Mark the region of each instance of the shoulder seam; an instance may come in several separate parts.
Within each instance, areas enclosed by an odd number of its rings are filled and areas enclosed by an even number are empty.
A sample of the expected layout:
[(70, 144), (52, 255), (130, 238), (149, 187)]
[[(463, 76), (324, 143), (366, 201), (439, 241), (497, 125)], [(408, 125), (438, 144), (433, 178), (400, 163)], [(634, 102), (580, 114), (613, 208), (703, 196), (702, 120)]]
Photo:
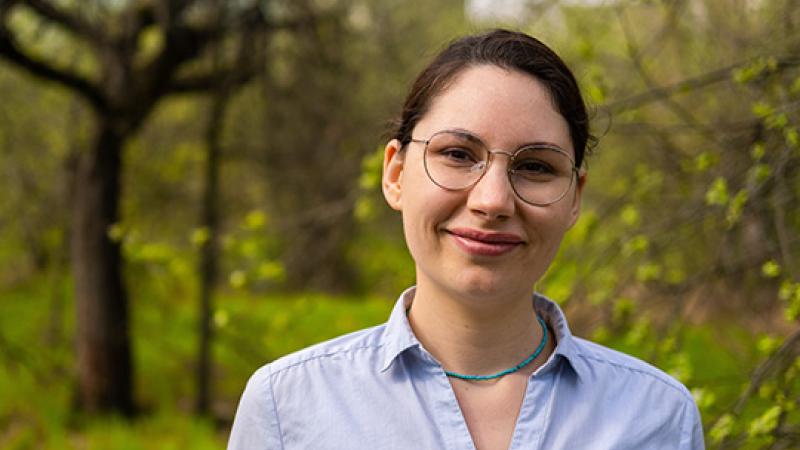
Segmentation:
[[(643, 374), (655, 379), (664, 384), (677, 391), (687, 400), (694, 402), (693, 398), (684, 385), (682, 390), (681, 385), (677, 380), (669, 379), (665, 379), (657, 373), (647, 370), (645, 370), (628, 365), (596, 357), (585, 353), (581, 351), (577, 354), (583, 358), (592, 360), (624, 369), (629, 371)], [(677, 382), (680, 386), (675, 386)]]
[[(278, 374), (282, 372), (318, 359), (328, 358), (338, 354), (352, 352), (365, 349), (377, 349), (383, 347), (384, 343), (377, 343), (379, 344), (362, 345), (362, 346), (346, 348), (334, 351), (330, 351), (316, 355), (312, 355), (275, 370), (270, 369), (270, 377)], [(267, 365), (273, 364), (271, 363)]]

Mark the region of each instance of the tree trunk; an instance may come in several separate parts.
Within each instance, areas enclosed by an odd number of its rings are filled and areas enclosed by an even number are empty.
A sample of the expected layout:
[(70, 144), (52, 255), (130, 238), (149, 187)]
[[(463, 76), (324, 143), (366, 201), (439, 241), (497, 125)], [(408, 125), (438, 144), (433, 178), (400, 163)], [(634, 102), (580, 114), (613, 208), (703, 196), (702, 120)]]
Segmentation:
[(228, 96), (226, 89), (220, 88), (218, 92), (213, 96), (210, 115), (206, 131), (207, 156), (205, 178), (205, 187), (202, 208), (202, 223), (208, 234), (208, 238), (202, 245), (199, 271), (201, 276), (200, 299), (198, 363), (196, 377), (197, 387), (196, 412), (200, 415), (208, 415), (212, 395), (210, 384), (212, 372), (212, 357), (211, 344), (213, 337), (211, 322), (213, 314), (213, 289), (216, 283), (218, 246), (218, 230), (219, 214), (218, 209), (219, 187), (219, 158), (221, 151), (220, 134)]
[(132, 390), (132, 365), (129, 339), (127, 294), (122, 281), (122, 262), (119, 241), (109, 237), (109, 227), (118, 221), (119, 213), (121, 154), (125, 136), (114, 129), (110, 119), (98, 116), (98, 127), (93, 148), (80, 156), (75, 183), (75, 196), (71, 234), (71, 260), (75, 284), (76, 318), (76, 341), (79, 375), (78, 406), (86, 412), (118, 412), (128, 416), (134, 413)]

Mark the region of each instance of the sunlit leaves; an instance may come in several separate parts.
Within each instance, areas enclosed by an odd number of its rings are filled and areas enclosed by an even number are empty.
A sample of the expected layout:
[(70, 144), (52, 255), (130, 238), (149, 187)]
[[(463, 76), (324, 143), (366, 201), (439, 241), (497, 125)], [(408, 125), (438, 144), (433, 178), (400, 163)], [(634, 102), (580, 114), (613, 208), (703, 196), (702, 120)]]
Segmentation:
[(771, 407), (764, 411), (762, 415), (750, 422), (748, 429), (749, 436), (755, 436), (766, 435), (772, 432), (778, 426), (778, 419), (782, 412), (783, 412), (781, 406), (776, 405)]
[(137, 46), (138, 51), (135, 56), (135, 63), (138, 65), (143, 65), (149, 63), (153, 57), (159, 54), (165, 42), (163, 31), (160, 27), (147, 27), (139, 36), (139, 42)]
[(711, 187), (707, 190), (705, 198), (707, 204), (714, 206), (723, 206), (727, 204), (729, 200), (728, 185), (726, 179), (722, 177), (717, 177), (712, 184)]
[(247, 282), (247, 275), (242, 269), (238, 269), (231, 272), (228, 277), (228, 281), (231, 287), (238, 289), (243, 288)]
[(788, 145), (793, 148), (797, 148), (800, 144), (800, 136), (798, 132), (797, 128), (792, 127), (788, 127), (784, 129), (784, 134), (785, 140)]
[(735, 82), (742, 84), (750, 82), (764, 75), (776, 70), (778, 62), (774, 57), (761, 57), (747, 65), (734, 70), (732, 75)]
[(662, 274), (662, 265), (652, 262), (646, 262), (641, 264), (636, 267), (635, 276), (636, 280), (643, 282), (653, 281), (659, 279)]
[(750, 180), (755, 184), (761, 184), (769, 178), (772, 173), (771, 167), (767, 164), (759, 163), (752, 166), (748, 171), (747, 175), (749, 180)]
[(281, 280), (285, 278), (285, 270), (284, 266), (276, 261), (264, 261), (259, 264), (255, 272), (257, 279), (267, 281)]
[(717, 397), (713, 391), (709, 389), (703, 388), (695, 388), (690, 391), (693, 397), (701, 412), (708, 410), (710, 407), (714, 406), (717, 400)]
[(760, 161), (766, 155), (766, 150), (765, 146), (763, 142), (757, 142), (752, 146), (751, 153), (752, 158), (756, 161)]
[(647, 236), (642, 234), (639, 234), (634, 236), (623, 244), (622, 254), (626, 256), (631, 256), (638, 253), (643, 253), (648, 249), (649, 245), (649, 240)]
[(229, 320), (229, 314), (226, 309), (218, 308), (213, 315), (212, 322), (216, 328), (223, 328), (228, 324)]
[(125, 230), (121, 223), (114, 223), (108, 227), (107, 231), (107, 235), (109, 239), (115, 242), (121, 242), (125, 234)]
[(235, 289), (257, 289), (282, 282), (285, 278), (285, 267), (277, 260), (279, 244), (274, 234), (269, 232), (269, 217), (262, 209), (253, 209), (246, 213), (237, 228), (223, 238), (223, 249), (227, 255), (228, 279), (228, 285)]
[(720, 155), (718, 153), (709, 151), (704, 151), (699, 154), (694, 158), (693, 163), (691, 169), (696, 172), (705, 172), (717, 165), (719, 162)]
[(735, 424), (735, 418), (730, 414), (725, 414), (719, 418), (709, 431), (709, 436), (713, 443), (720, 443), (733, 432)]
[(800, 284), (787, 279), (782, 282), (781, 285), (778, 296), (784, 303), (784, 314), (787, 320), (794, 321), (800, 317)]
[(359, 187), (366, 191), (378, 189), (380, 187), (384, 155), (384, 151), (382, 147), (378, 147), (375, 151), (366, 155), (362, 160), (362, 167), (361, 174), (359, 178)]
[(774, 336), (768, 335), (764, 335), (757, 340), (756, 347), (761, 354), (768, 356), (780, 347), (781, 343), (781, 339)]
[(244, 221), (244, 225), (248, 230), (257, 231), (263, 229), (267, 223), (267, 218), (266, 214), (262, 211), (257, 209), (249, 212), (245, 217)]
[(773, 114), (767, 117), (764, 122), (768, 129), (776, 129), (780, 130), (785, 128), (789, 122), (788, 114), (784, 113), (776, 113), (778, 114)]
[(636, 307), (635, 301), (629, 298), (622, 297), (618, 299), (614, 302), (613, 313), (612, 321), (617, 324), (622, 324), (627, 323), (634, 311)]
[(604, 73), (603, 68), (597, 65), (589, 64), (585, 73), (584, 77), (581, 81), (582, 87), (588, 101), (592, 105), (601, 104), (607, 100), (608, 92), (608, 85), (607, 87), (608, 78)]
[(763, 100), (759, 100), (753, 104), (752, 109), (753, 114), (758, 118), (763, 119), (764, 123), (768, 129), (776, 129), (780, 130), (786, 127), (789, 122), (789, 116), (784, 112), (780, 112), (771, 104)]
[(199, 227), (192, 230), (190, 237), (190, 241), (194, 246), (199, 247), (206, 243), (210, 238), (210, 230), (206, 227)]
[(781, 272), (781, 267), (775, 260), (771, 260), (766, 262), (762, 265), (761, 270), (762, 275), (768, 278), (775, 278), (779, 276)]
[(623, 223), (628, 226), (632, 227), (636, 227), (640, 225), (641, 221), (641, 215), (637, 207), (633, 204), (629, 204), (624, 207), (620, 213), (620, 218)]
[(641, 346), (645, 340), (651, 337), (651, 325), (649, 320), (644, 319), (640, 319), (635, 322), (624, 337), (626, 344), (635, 347)]
[(354, 216), (360, 221), (366, 221), (374, 217), (376, 212), (375, 203), (372, 199), (362, 197), (357, 200), (354, 210)]
[(375, 217), (377, 208), (376, 203), (377, 192), (379, 191), (381, 186), (384, 151), (383, 147), (379, 147), (374, 151), (366, 155), (362, 160), (361, 174), (358, 181), (361, 192), (355, 206), (354, 212), (355, 218), (362, 222), (365, 222)]
[(683, 383), (689, 383), (694, 373), (693, 366), (687, 354), (682, 352), (672, 353), (671, 358), (668, 358), (666, 370), (671, 375)]
[(749, 195), (747, 190), (740, 190), (733, 198), (728, 205), (726, 213), (726, 222), (729, 229), (738, 222), (742, 215), (746, 203), (748, 199)]
[(774, 113), (774, 107), (768, 103), (764, 101), (759, 101), (754, 103), (752, 107), (752, 111), (755, 116), (763, 119), (768, 117)]

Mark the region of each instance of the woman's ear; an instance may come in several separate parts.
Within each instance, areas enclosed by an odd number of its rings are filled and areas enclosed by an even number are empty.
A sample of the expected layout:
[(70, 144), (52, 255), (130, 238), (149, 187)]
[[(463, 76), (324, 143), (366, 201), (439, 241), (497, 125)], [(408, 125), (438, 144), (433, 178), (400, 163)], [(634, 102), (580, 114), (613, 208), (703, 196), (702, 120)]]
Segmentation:
[(585, 185), (587, 174), (585, 170), (580, 170), (577, 176), (577, 181), (575, 193), (573, 200), (572, 208), (570, 213), (571, 215), (569, 225), (568, 227), (570, 228), (576, 223), (578, 219), (580, 214), (581, 198), (583, 189)]
[(398, 211), (402, 210), (401, 206), (402, 192), (402, 177), (404, 165), (405, 153), (402, 149), (401, 143), (397, 139), (393, 139), (385, 147), (383, 167), (382, 186), (383, 193), (386, 200), (390, 207)]

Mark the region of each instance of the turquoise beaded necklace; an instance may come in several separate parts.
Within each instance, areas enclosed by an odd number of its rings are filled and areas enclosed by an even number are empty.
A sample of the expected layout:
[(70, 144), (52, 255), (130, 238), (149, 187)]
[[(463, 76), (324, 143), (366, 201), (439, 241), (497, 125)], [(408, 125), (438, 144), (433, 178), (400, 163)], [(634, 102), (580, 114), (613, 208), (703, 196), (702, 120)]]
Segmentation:
[(543, 351), (548, 339), (547, 328), (544, 321), (537, 314), (536, 317), (542, 329), (543, 333), (542, 339), (535, 351), (526, 359), (514, 367), (489, 375), (468, 375), (460, 374), (455, 372), (445, 371), (445, 374), (450, 377), (466, 380), (481, 381), (495, 379), (518, 371), (530, 363)]

